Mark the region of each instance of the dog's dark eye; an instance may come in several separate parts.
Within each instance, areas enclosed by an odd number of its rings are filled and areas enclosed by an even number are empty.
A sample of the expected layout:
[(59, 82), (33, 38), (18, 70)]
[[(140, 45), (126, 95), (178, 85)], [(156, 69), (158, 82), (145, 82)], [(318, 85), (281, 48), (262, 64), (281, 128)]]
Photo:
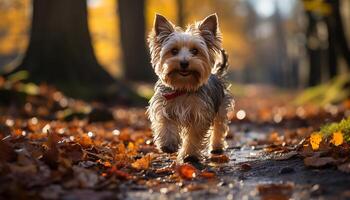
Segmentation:
[(179, 51), (178, 49), (174, 48), (172, 49), (171, 50), (171, 54), (173, 55), (177, 55)]
[(194, 48), (189, 51), (194, 55), (197, 55), (198, 53), (198, 49)]

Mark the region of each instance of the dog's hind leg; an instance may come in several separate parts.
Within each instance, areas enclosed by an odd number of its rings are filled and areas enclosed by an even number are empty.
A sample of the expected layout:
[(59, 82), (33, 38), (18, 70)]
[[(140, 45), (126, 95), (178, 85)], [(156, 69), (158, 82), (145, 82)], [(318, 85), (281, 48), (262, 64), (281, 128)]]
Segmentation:
[(228, 124), (228, 120), (227, 113), (230, 109), (234, 109), (230, 98), (226, 98), (219, 108), (219, 110), (214, 119), (213, 124), (213, 129), (211, 133), (210, 140), (210, 147), (211, 153), (216, 154), (221, 154), (225, 148), (226, 146), (225, 138), (229, 129)]

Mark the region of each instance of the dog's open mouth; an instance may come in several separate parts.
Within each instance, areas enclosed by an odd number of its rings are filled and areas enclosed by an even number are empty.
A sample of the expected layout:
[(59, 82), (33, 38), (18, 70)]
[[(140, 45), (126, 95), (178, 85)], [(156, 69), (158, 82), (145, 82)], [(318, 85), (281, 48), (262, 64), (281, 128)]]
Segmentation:
[(179, 71), (178, 73), (182, 76), (188, 76), (192, 74), (192, 72), (190, 71)]

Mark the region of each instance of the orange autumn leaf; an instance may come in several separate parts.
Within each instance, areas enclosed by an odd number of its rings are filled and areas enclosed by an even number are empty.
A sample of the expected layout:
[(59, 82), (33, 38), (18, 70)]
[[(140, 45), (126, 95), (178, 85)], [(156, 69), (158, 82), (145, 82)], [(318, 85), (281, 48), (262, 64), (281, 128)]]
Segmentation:
[(103, 163), (104, 167), (110, 168), (111, 166), (112, 168), (112, 164), (108, 161), (107, 161)]
[(134, 156), (137, 155), (137, 149), (134, 143), (130, 142), (129, 142), (127, 147), (128, 151), (128, 155), (130, 156)]
[(145, 170), (149, 168), (151, 163), (151, 158), (152, 160), (151, 154), (147, 154), (147, 155), (137, 160), (130, 165), (135, 169), (140, 170)]
[(123, 143), (119, 143), (116, 148), (118, 154), (125, 154), (126, 152), (126, 148), (124, 144)]
[(310, 137), (310, 143), (312, 147), (313, 150), (318, 150), (319, 148), (319, 146), (322, 140), (322, 135), (320, 133), (314, 132), (316, 133), (312, 133)]
[(343, 133), (339, 131), (337, 132), (335, 132), (333, 133), (331, 143), (335, 145), (336, 146), (342, 145), (344, 141), (343, 137)]
[(182, 164), (184, 165), (180, 165), (177, 169), (177, 171), (179, 175), (181, 178), (190, 180), (196, 177), (196, 168), (190, 164)]
[(87, 147), (92, 145), (93, 143), (91, 138), (87, 135), (83, 134), (84, 135), (81, 135), (79, 142), (82, 146)]
[(126, 172), (119, 170), (114, 166), (112, 168), (111, 167), (109, 171), (108, 171), (110, 175), (114, 175), (118, 178), (122, 180), (127, 180), (131, 178), (131, 175)]
[(215, 177), (217, 175), (213, 172), (205, 171), (201, 173), (200, 172), (200, 177), (206, 178), (207, 179), (211, 179)]
[(219, 163), (226, 163), (230, 161), (228, 160), (230, 160), (228, 156), (224, 154), (216, 155), (217, 154), (212, 154), (210, 158), (211, 163), (212, 162)]

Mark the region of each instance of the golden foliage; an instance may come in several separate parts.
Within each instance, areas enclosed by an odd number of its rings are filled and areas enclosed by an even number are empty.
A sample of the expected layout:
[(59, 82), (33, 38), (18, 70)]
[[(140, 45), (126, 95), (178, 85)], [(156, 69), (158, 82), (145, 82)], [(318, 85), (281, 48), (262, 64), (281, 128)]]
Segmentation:
[(313, 150), (318, 150), (319, 148), (319, 146), (322, 140), (322, 135), (320, 133), (316, 132), (314, 133), (312, 133), (310, 137), (310, 143)]
[(332, 134), (332, 138), (331, 143), (335, 145), (336, 146), (342, 145), (344, 141), (343, 134), (342, 132), (338, 131), (339, 132), (335, 132)]
[(149, 168), (151, 163), (152, 158), (151, 154), (147, 154), (147, 155), (137, 160), (130, 165), (135, 169), (140, 170), (145, 170)]
[(322, 15), (328, 15), (332, 13), (332, 9), (331, 5), (324, 0), (304, 0), (303, 2), (304, 8), (305, 10), (321, 14)]
[(27, 44), (28, 37), (27, 36), (27, 29), (30, 23), (29, 14), (29, 6), (31, 2), (30, 0), (14, 1), (10, 3), (8, 0), (0, 0), (0, 37), (0, 54), (11, 55), (11, 54), (20, 53), (24, 51)]

